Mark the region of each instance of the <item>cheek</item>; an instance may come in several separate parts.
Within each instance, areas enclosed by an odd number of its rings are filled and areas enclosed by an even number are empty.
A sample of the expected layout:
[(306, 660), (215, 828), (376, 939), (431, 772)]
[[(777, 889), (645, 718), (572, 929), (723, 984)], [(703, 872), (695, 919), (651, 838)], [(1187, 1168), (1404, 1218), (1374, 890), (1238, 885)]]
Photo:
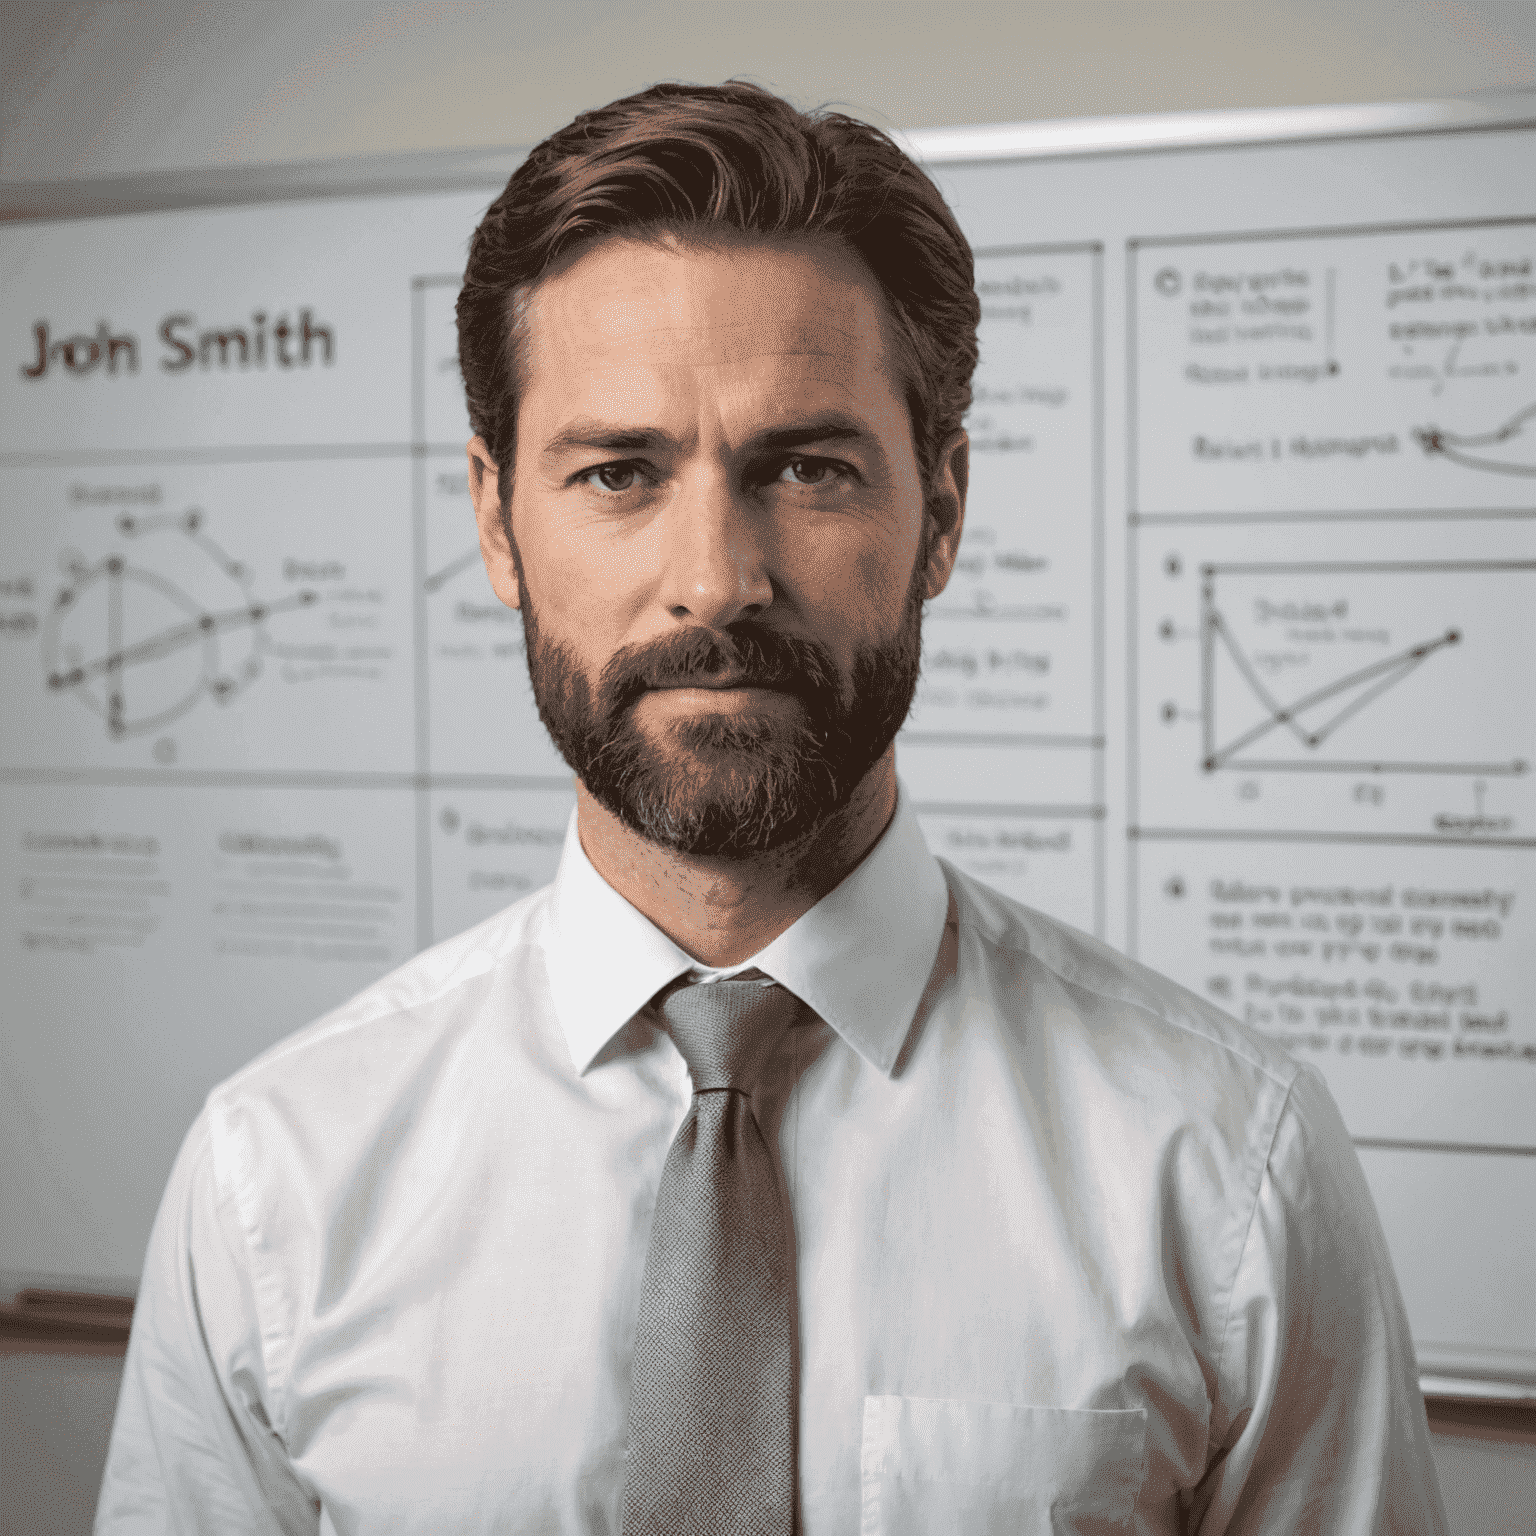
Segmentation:
[(545, 627), (555, 629), (581, 649), (615, 624), (622, 624), (635, 603), (642, 563), (616, 548), (595, 529), (561, 524), (538, 516), (536, 508), (522, 513), (514, 503), (513, 524), (527, 589)]
[(606, 542), (578, 535), (562, 541), (553, 551), (552, 573), (560, 583), (564, 597), (587, 620), (600, 620), (604, 613), (624, 606), (628, 587), (634, 583), (636, 573), (634, 561), (625, 562)]
[(899, 527), (893, 534), (889, 526), (894, 509), (887, 509), (887, 520), (881, 536), (873, 539), (858, 551), (858, 558), (850, 564), (850, 577), (858, 585), (862, 599), (873, 610), (882, 629), (887, 629), (899, 614), (907, 596), (923, 539), (924, 523), (921, 497), (915, 493), (901, 497), (897, 504)]
[(822, 614), (823, 639), (831, 643), (835, 651), (849, 651), (889, 636), (903, 615), (917, 551), (916, 539), (904, 539), (894, 548), (885, 541), (869, 541), (827, 552), (815, 564), (816, 603)]
[(912, 559), (903, 557), (905, 551), (899, 553), (888, 550), (871, 551), (854, 567), (853, 576), (859, 587), (861, 599), (873, 616), (887, 621), (897, 610), (906, 592)]

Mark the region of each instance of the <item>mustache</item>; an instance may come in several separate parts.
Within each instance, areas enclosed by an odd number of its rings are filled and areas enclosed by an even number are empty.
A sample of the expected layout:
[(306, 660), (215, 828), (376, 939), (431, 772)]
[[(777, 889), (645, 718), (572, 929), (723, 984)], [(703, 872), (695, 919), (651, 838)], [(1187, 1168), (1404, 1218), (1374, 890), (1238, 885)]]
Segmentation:
[(821, 645), (778, 632), (752, 620), (743, 620), (719, 630), (693, 626), (657, 640), (623, 648), (610, 659), (600, 675), (599, 688), (603, 711), (611, 719), (623, 713), (648, 691), (702, 685), (775, 689), (804, 698), (836, 698), (839, 679), (834, 659)]

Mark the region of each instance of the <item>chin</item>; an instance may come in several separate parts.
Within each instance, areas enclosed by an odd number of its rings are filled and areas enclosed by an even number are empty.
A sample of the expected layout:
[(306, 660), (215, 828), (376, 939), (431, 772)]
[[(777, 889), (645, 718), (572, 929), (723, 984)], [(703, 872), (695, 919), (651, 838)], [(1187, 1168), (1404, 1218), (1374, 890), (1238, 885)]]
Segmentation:
[(732, 713), (689, 716), (656, 733), (635, 730), (627, 746), (605, 764), (607, 772), (587, 782), (589, 790), (633, 831), (674, 852), (693, 856), (748, 857), (786, 847), (807, 836), (840, 807), (852, 786), (841, 784), (803, 718), (787, 725), (781, 714)]
[(786, 719), (783, 707), (754, 708), (701, 712), (666, 722), (659, 733), (658, 748), (688, 753), (704, 761), (722, 762), (798, 746), (807, 733), (804, 709), (796, 704), (791, 721)]

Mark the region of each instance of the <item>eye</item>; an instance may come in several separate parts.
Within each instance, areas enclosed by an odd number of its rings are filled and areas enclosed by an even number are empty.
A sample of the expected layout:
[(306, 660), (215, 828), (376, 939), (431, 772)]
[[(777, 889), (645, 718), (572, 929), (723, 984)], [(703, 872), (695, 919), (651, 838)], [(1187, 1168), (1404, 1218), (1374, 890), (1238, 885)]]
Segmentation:
[(832, 461), (819, 458), (797, 457), (788, 460), (778, 478), (789, 483), (811, 486), (828, 484), (842, 473), (840, 467)]
[(589, 484), (596, 483), (609, 492), (620, 493), (634, 488), (640, 476), (637, 465), (621, 462), (599, 465), (582, 472), (580, 478)]

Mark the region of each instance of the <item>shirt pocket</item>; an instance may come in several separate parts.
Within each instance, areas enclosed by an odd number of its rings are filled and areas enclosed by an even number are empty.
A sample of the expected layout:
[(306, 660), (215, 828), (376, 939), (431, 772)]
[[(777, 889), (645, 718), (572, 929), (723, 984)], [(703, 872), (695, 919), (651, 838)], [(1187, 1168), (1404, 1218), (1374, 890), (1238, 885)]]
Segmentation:
[(1145, 1409), (1083, 1410), (946, 1399), (870, 1396), (865, 1398), (861, 1450), (862, 1536), (994, 1536), (1099, 1536), (1126, 1531), (1145, 1475)]

